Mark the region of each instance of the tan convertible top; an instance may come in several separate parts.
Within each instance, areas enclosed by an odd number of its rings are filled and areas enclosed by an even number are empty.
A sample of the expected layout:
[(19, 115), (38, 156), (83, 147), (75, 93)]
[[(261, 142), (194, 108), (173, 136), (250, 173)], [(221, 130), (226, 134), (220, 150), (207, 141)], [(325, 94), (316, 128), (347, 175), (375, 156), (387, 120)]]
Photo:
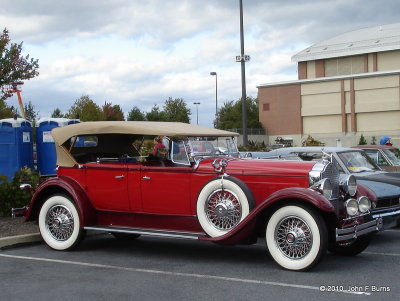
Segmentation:
[(83, 135), (106, 134), (131, 134), (148, 135), (179, 136), (212, 136), (216, 137), (233, 136), (239, 136), (239, 134), (237, 133), (184, 123), (176, 122), (162, 122), (140, 121), (98, 121), (96, 122), (86, 122), (74, 124), (63, 127), (59, 127), (52, 130), (52, 134), (57, 145), (61, 145), (71, 137)]
[(77, 163), (72, 156), (62, 145), (72, 137), (84, 135), (109, 134), (129, 134), (159, 136), (157, 135), (170, 136), (180, 136), (197, 137), (201, 136), (222, 137), (227, 137), (238, 136), (238, 133), (221, 130), (183, 123), (175, 122), (162, 122), (140, 121), (99, 121), (95, 122), (86, 122), (74, 124), (62, 127), (54, 128), (51, 132), (55, 142), (57, 155), (57, 165), (62, 166), (71, 167), (77, 164)]

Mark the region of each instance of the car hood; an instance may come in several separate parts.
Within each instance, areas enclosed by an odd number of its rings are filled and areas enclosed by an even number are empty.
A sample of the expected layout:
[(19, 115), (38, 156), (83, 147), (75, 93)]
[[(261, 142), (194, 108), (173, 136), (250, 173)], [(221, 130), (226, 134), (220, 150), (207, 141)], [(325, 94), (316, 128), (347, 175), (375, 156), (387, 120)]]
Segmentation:
[[(242, 159), (231, 159), (231, 158), (227, 160), (228, 164), (226, 168), (227, 173), (246, 175), (266, 175), (289, 176), (301, 176), (308, 177), (308, 174), (311, 170), (315, 164), (315, 162), (296, 161), (268, 160), (264, 160)], [(199, 165), (198, 170), (200, 172), (208, 172), (213, 171), (212, 163), (215, 159), (206, 159), (202, 161)]]
[(362, 184), (368, 187), (380, 198), (395, 196), (400, 195), (400, 173), (373, 173), (375, 174), (370, 174), (363, 176), (356, 176), (357, 182)]

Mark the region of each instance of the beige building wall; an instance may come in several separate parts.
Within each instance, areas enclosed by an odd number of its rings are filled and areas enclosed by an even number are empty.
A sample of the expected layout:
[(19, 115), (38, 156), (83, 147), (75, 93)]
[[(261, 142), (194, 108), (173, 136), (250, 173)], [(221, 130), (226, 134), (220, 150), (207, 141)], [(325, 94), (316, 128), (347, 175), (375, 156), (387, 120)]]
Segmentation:
[(310, 61), (308, 62), (307, 63), (307, 73), (306, 75), (308, 79), (311, 79), (316, 77), (316, 68), (315, 61)]
[(298, 68), (299, 79), (311, 79), (325, 77), (342, 76), (346, 75), (359, 74), (373, 72), (379, 72), (395, 70), (400, 70), (400, 50), (396, 50), (392, 51), (388, 51), (358, 55), (325, 59), (314, 61), (300, 62)]
[[(390, 111), (388, 112), (380, 112), (358, 113), (357, 116), (357, 127), (359, 132), (368, 134), (368, 132), (385, 131), (399, 131), (400, 127), (400, 111)], [(396, 135), (399, 136), (400, 132)]]
[[(395, 145), (400, 144), (400, 72), (391, 72), (386, 75), (379, 74), (347, 76), (341, 79), (331, 78), (300, 81), (298, 85), (288, 84), (277, 87), (271, 86), (267, 88), (259, 87), (259, 94), (260, 106), (268, 103), (268, 111), (260, 111), (260, 119), (270, 136), (269, 143), (274, 143), (271, 137), (288, 135), (294, 137), (296, 145), (301, 145), (301, 141), (306, 139), (310, 135), (330, 146), (352, 146), (358, 143), (361, 133), (370, 143), (374, 136), (377, 142), (379, 137), (385, 135), (391, 136)], [(298, 109), (299, 111), (300, 119), (294, 118)], [(299, 106), (294, 100), (299, 98)], [(297, 108), (293, 111), (293, 104)], [(299, 125), (295, 124), (300, 121)]]
[(395, 50), (397, 51), (391, 51), (381, 52), (377, 53), (377, 71), (386, 71), (400, 69), (400, 50)]

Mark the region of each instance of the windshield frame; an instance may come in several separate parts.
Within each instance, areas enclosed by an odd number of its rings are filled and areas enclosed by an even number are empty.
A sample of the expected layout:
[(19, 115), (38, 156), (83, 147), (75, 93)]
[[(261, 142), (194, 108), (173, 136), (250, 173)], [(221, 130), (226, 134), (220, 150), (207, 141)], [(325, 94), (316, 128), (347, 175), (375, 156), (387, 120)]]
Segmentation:
[(240, 154), (236, 144), (236, 140), (235, 137), (228, 136), (224, 137), (188, 137), (187, 141), (190, 148), (190, 157), (196, 161), (201, 158), (210, 157), (221, 156), (236, 157), (240, 157)]

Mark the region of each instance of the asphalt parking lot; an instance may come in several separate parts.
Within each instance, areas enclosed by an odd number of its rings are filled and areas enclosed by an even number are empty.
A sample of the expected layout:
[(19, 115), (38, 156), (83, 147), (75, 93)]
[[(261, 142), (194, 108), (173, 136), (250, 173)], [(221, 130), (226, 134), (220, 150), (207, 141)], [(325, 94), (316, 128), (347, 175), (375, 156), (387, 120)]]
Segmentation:
[(229, 247), (194, 241), (173, 240), (145, 237), (126, 243), (117, 240), (108, 234), (99, 234), (88, 236), (77, 250), (69, 252), (59, 252), (51, 250), (43, 243), (38, 243), (3, 249), (0, 253), (0, 292), (2, 300), (47, 300), (51, 299), (74, 300), (267, 300), (397, 300), (399, 295), (400, 255), (400, 228), (379, 233), (365, 252), (355, 257), (342, 257), (328, 254), (318, 266), (309, 272), (294, 272), (282, 270), (269, 257), (262, 241), (253, 246), (239, 246)]

